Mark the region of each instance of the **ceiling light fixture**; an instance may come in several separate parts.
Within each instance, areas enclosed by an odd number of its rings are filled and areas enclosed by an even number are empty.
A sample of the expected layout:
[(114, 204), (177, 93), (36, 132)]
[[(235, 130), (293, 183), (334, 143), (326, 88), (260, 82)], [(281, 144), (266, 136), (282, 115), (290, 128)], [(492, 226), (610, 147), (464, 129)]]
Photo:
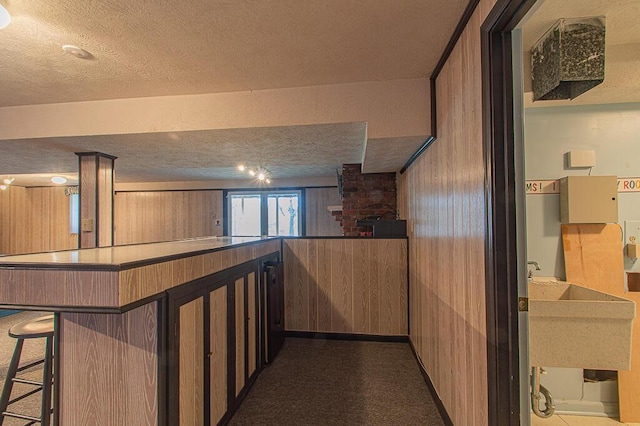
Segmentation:
[(251, 177), (255, 177), (258, 181), (263, 182), (269, 184), (272, 182), (269, 178), (270, 173), (265, 168), (261, 167), (248, 167), (243, 164), (237, 166), (238, 171), (245, 172), (246, 170)]
[[(0, 29), (3, 29), (7, 27), (11, 22), (11, 16), (7, 10), (3, 5), (4, 4), (0, 4)], [(7, 188), (2, 188), (3, 190)]]
[(51, 178), (51, 182), (52, 182), (56, 184), (63, 184), (67, 182), (67, 180), (65, 177), (59, 176), (55, 176)]
[(64, 52), (72, 55), (78, 58), (83, 59), (90, 59), (92, 56), (89, 52), (79, 47), (71, 45), (63, 45), (62, 48)]

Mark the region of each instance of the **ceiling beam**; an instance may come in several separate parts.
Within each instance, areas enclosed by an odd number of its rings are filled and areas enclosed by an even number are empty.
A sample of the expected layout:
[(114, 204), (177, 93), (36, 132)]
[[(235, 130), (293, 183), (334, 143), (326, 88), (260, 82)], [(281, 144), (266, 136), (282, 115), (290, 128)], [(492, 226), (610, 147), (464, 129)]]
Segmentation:
[(430, 128), (430, 112), (428, 79), (413, 79), (354, 83), (279, 89), (208, 94), (136, 98), (7, 107), (0, 108), (0, 140), (51, 137), (190, 131), (197, 130), (284, 126), (353, 122), (367, 122), (367, 138), (374, 139), (427, 135)]

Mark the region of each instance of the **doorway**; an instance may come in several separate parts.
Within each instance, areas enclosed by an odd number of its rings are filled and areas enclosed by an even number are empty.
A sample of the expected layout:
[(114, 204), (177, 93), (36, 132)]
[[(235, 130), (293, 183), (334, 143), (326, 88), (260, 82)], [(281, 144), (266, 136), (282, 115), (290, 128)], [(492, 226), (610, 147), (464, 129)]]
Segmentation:
[[(488, 202), (490, 237), (487, 253), (491, 266), (487, 276), (487, 294), (503, 309), (488, 317), (488, 326), (504, 333), (495, 339), (509, 349), (495, 352), (494, 368), (508, 368), (512, 375), (519, 368), (519, 424), (539, 424), (537, 417), (530, 418), (527, 315), (516, 311), (519, 297), (527, 296), (527, 260), (537, 260), (543, 269), (532, 273), (546, 276), (564, 278), (564, 263), (559, 218), (551, 225), (543, 220), (545, 215), (559, 215), (559, 195), (526, 195), (526, 179), (535, 177), (529, 172), (535, 167), (538, 174), (552, 161), (558, 162), (554, 175), (588, 174), (590, 170), (570, 170), (564, 164), (567, 160), (565, 154), (572, 149), (593, 149), (601, 166), (593, 173), (624, 176), (624, 154), (619, 152), (615, 161), (611, 152), (601, 149), (602, 140), (607, 140), (607, 145), (625, 146), (624, 128), (630, 133), (638, 133), (621, 124), (619, 117), (626, 115), (636, 120), (640, 109), (639, 99), (618, 97), (618, 103), (605, 106), (557, 106), (550, 108), (531, 108), (531, 102), (522, 96), (523, 67), (530, 72), (522, 55), (522, 47), (529, 50), (529, 41), (523, 44), (521, 26), (541, 5), (549, 6), (554, 0), (541, 1), (520, 0), (499, 2), (483, 27), (483, 71), (485, 106), (484, 120), (488, 182)], [(608, 387), (611, 375), (579, 369), (575, 375), (580, 385), (578, 400), (587, 401), (583, 384), (593, 380), (605, 382)], [(516, 385), (506, 377), (490, 374), (489, 381), (498, 394), (507, 398), (508, 385), (513, 390)], [(597, 416), (615, 416), (611, 409), (615, 396), (604, 395), (597, 402), (601, 406)], [(577, 17), (599, 15), (597, 2), (582, 2), (583, 11)], [(628, 2), (602, 2), (609, 7), (616, 3), (627, 8), (625, 19), (639, 11)], [(529, 145), (535, 133), (546, 134), (540, 138), (553, 139), (553, 150), (548, 140), (533, 147)], [(496, 402), (496, 419), (507, 420), (506, 406)], [(568, 2), (562, 2), (561, 11), (553, 15), (554, 19), (566, 17)], [(623, 200), (632, 205), (627, 196), (620, 195), (621, 208), (619, 222), (623, 225), (624, 214)], [(600, 132), (600, 141), (590, 140), (584, 133)], [(625, 257), (625, 273), (633, 273), (634, 266)], [(545, 133), (551, 128), (560, 130), (559, 135)], [(626, 61), (634, 60), (639, 55), (624, 55)], [(606, 122), (615, 123), (603, 134)], [(559, 380), (552, 380), (548, 385), (555, 388)], [(547, 239), (531, 235), (539, 231)], [(614, 46), (613, 53), (621, 50), (621, 46)], [(511, 401), (511, 414), (517, 402)], [(561, 374), (559, 382), (568, 383)], [(557, 124), (559, 119), (566, 120), (565, 124)], [(612, 165), (621, 159), (615, 170)], [(548, 378), (559, 373), (553, 370)], [(535, 129), (523, 127), (530, 123)], [(635, 91), (627, 89), (626, 96)], [(590, 414), (586, 408), (581, 414)], [(515, 424), (513, 416), (508, 423)], [(537, 166), (531, 161), (538, 158)], [(583, 417), (573, 422), (585, 421)], [(551, 227), (557, 235), (551, 235)], [(578, 131), (569, 130), (571, 126)]]

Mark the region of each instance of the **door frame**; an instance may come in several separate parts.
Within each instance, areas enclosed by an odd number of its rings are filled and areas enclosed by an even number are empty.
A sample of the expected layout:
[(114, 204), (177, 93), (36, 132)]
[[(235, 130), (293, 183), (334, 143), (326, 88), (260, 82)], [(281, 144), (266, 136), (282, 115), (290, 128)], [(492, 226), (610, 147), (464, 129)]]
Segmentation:
[(498, 0), (481, 27), (482, 77), (483, 97), (483, 138), (485, 157), (486, 240), (485, 245), (486, 267), (485, 271), (487, 327), (488, 424), (520, 425), (520, 407), (521, 389), (519, 365), (518, 258), (518, 243), (519, 221), (517, 207), (519, 190), (516, 164), (522, 163), (522, 153), (517, 149), (514, 122), (514, 80), (512, 64), (512, 32), (537, 0)]

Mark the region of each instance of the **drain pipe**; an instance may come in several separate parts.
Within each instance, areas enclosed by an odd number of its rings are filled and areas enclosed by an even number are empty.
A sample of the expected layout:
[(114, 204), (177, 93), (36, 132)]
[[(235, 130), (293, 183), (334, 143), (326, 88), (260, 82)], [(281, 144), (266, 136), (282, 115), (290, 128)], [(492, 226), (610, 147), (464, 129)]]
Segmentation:
[[(553, 398), (551, 394), (545, 387), (540, 384), (540, 375), (545, 373), (541, 367), (532, 367), (531, 378), (531, 404), (533, 412), (539, 417), (544, 418), (551, 417), (555, 411), (555, 406), (553, 402)], [(545, 403), (545, 409), (540, 411), (540, 402), (541, 398), (540, 394), (544, 395)]]

